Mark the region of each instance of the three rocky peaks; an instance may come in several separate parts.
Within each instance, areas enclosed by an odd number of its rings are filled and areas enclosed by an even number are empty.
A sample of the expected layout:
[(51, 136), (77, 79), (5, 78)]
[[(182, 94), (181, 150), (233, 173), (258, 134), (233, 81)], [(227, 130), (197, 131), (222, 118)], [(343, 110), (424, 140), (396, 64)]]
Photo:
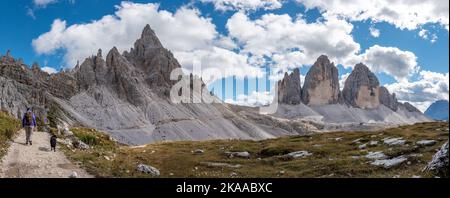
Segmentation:
[(303, 87), (301, 87), (299, 68), (295, 68), (289, 76), (286, 72), (283, 79), (278, 82), (278, 101), (284, 104), (296, 105), (301, 103), (311, 106), (315, 106), (335, 104), (346, 104), (356, 108), (367, 109), (373, 109), (378, 108), (381, 104), (396, 112), (399, 105), (404, 105), (410, 111), (421, 112), (407, 102), (403, 104), (398, 102), (394, 92), (392, 95), (385, 87), (381, 86), (375, 74), (371, 72), (367, 66), (361, 63), (357, 64), (346, 80), (344, 87), (341, 92), (339, 83), (338, 70), (334, 63), (331, 63), (327, 56), (321, 55), (306, 74)]
[[(101, 50), (94, 56), (89, 57), (72, 69), (50, 74), (42, 71), (36, 63), (30, 68), (21, 61), (13, 58), (9, 52), (0, 58), (0, 97), (1, 109), (19, 118), (27, 107), (33, 107), (35, 112), (42, 120), (47, 118), (53, 127), (82, 126), (94, 128), (108, 133), (122, 144), (137, 145), (166, 140), (252, 139), (264, 139), (290, 135), (300, 135), (320, 130), (326, 130), (328, 125), (334, 128), (341, 123), (348, 120), (338, 120), (334, 118), (354, 118), (349, 122), (356, 123), (359, 131), (359, 122), (377, 122), (388, 126), (387, 120), (394, 120), (394, 124), (421, 122), (429, 120), (411, 105), (406, 104), (397, 112), (383, 110), (379, 112), (357, 112), (340, 107), (339, 111), (332, 111), (325, 106), (332, 104), (348, 104), (364, 108), (374, 108), (381, 103), (393, 110), (400, 105), (396, 100), (394, 95), (390, 95), (386, 89), (380, 86), (375, 76), (363, 65), (356, 66), (346, 83), (343, 91), (339, 90), (338, 71), (326, 56), (321, 56), (308, 73), (302, 89), (300, 83), (300, 74), (298, 69), (278, 83), (281, 103), (297, 105), (305, 104), (325, 107), (321, 109), (305, 107), (299, 113), (300, 119), (283, 119), (295, 115), (288, 112), (294, 108), (281, 106), (282, 114), (262, 115), (254, 108), (239, 107), (223, 103), (173, 103), (170, 99), (170, 90), (178, 82), (169, 79), (171, 71), (181, 67), (171, 52), (163, 47), (153, 30), (147, 25), (132, 49), (121, 54), (117, 48), (112, 48), (104, 59)], [(313, 125), (309, 119), (303, 121), (304, 117), (316, 117), (321, 115), (323, 119)], [(191, 98), (203, 96), (197, 91), (191, 90)], [(416, 113), (405, 113), (404, 109), (414, 110)], [(200, 80), (191, 75), (190, 81)], [(219, 100), (214, 95), (208, 99)], [(341, 116), (344, 109), (348, 115)], [(326, 114), (329, 112), (336, 112), (336, 115)]]

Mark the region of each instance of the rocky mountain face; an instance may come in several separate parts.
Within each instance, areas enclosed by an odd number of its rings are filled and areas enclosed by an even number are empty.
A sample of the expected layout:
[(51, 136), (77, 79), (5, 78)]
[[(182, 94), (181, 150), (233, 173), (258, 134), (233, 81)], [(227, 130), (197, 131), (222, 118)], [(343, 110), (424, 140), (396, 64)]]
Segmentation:
[(381, 86), (380, 88), (379, 86), (379, 99), (380, 103), (384, 105), (394, 111), (397, 111), (399, 103), (396, 97), (395, 93), (391, 94), (389, 92), (385, 87)]
[(302, 91), (302, 103), (309, 105), (318, 105), (335, 104), (339, 102), (339, 98), (340, 92), (339, 86), (338, 69), (329, 60), (327, 56), (321, 55), (307, 73)]
[(439, 100), (430, 105), (431, 106), (425, 111), (425, 115), (426, 115), (431, 118), (437, 120), (449, 120), (449, 102), (446, 100)]
[[(317, 60), (306, 75), (304, 86), (298, 89), (299, 80), (294, 81), (296, 90), (289, 86), (289, 82), (299, 77), (299, 73), (294, 71), (291, 75), (285, 75), (284, 79), (279, 82), (279, 101), (281, 105), (275, 115), (285, 118), (294, 119), (307, 119), (327, 125), (331, 123), (339, 124), (340, 123), (363, 123), (406, 124), (429, 121), (417, 108), (408, 103), (399, 103), (394, 92), (392, 95), (385, 87), (381, 86), (375, 74), (370, 71), (368, 67), (361, 63), (356, 65), (351, 73), (346, 80), (344, 88), (340, 92), (337, 68), (329, 60), (326, 56), (322, 55)], [(298, 101), (286, 100), (286, 95), (291, 94), (298, 96), (297, 91), (301, 89), (301, 104)], [(356, 129), (360, 129), (360, 127), (352, 127)]]
[(300, 73), (298, 68), (297, 67), (289, 76), (286, 72), (283, 80), (279, 81), (278, 84), (278, 99), (280, 103), (295, 105), (301, 103), (301, 88)]
[(46, 110), (51, 102), (48, 96), (53, 95), (57, 97), (68, 99), (75, 93), (75, 81), (71, 76), (64, 72), (59, 73), (54, 75), (50, 75), (40, 70), (40, 67), (34, 63), (31, 69), (20, 60), (17, 60), (12, 57), (8, 51), (6, 55), (0, 57), (0, 97), (1, 109), (6, 111), (17, 117), (20, 117), (27, 107), (33, 106), (36, 113), (40, 115), (46, 115)]
[(366, 109), (378, 108), (380, 104), (379, 97), (380, 93), (379, 86), (380, 88), (379, 82), (376, 76), (364, 64), (360, 63), (355, 66), (354, 69), (348, 77), (343, 88), (342, 93), (344, 100), (349, 104), (356, 107)]
[[(112, 137), (125, 144), (136, 145), (165, 140), (196, 140), (219, 139), (263, 139), (277, 137), (283, 135), (298, 135), (306, 132), (298, 127), (275, 128), (249, 120), (233, 111), (229, 105), (221, 103), (204, 103), (201, 99), (199, 103), (173, 103), (170, 99), (170, 89), (179, 82), (170, 80), (171, 71), (181, 67), (170, 51), (165, 49), (150, 26), (146, 26), (131, 50), (122, 54), (114, 47), (104, 57), (101, 49), (97, 54), (87, 58), (73, 69), (53, 74), (44, 73), (36, 63), (30, 68), (20, 61), (15, 59), (8, 53), (0, 58), (0, 92), (2, 109), (7, 111), (16, 116), (21, 116), (27, 107), (33, 107), (39, 117), (53, 117), (51, 121), (62, 127), (66, 125), (73, 126), (85, 126), (108, 132)], [(219, 99), (209, 94), (204, 94), (202, 90), (193, 90), (194, 82), (200, 84), (203, 89), (206, 85), (199, 79), (191, 75), (189, 79), (190, 99), (198, 98), (210, 101), (218, 101)]]

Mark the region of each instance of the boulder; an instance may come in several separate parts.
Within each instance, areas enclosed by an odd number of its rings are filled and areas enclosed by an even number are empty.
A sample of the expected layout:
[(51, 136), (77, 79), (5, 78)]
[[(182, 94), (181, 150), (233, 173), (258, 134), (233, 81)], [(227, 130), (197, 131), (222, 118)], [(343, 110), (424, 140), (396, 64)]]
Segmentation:
[(375, 152), (370, 152), (366, 155), (365, 156), (366, 158), (371, 159), (377, 159), (375, 160), (384, 159), (388, 157), (383, 153), (384, 152), (379, 151)]
[(226, 155), (231, 158), (235, 157), (242, 158), (250, 158), (250, 153), (246, 151), (242, 151), (244, 152), (225, 152)]
[(327, 56), (321, 55), (310, 69), (306, 75), (304, 85), (302, 89), (302, 103), (310, 105), (318, 105), (335, 104), (339, 102), (339, 95), (340, 91), (339, 84), (338, 69), (334, 65), (334, 63), (331, 63)]
[(421, 141), (417, 141), (416, 144), (420, 146), (432, 146), (436, 144), (438, 142), (434, 140), (419, 140)]
[(448, 177), (449, 175), (449, 152), (449, 142), (447, 141), (441, 148), (433, 157), (432, 159), (424, 169), (423, 171), (430, 171), (440, 177)]
[(391, 168), (399, 165), (408, 160), (407, 159), (407, 158), (403, 156), (399, 156), (391, 159), (378, 159), (371, 163), (372, 165), (382, 167), (386, 169), (390, 169)]
[(286, 72), (284, 78), (280, 81), (278, 83), (278, 102), (285, 104), (296, 105), (301, 103), (301, 90), (300, 73), (298, 68), (296, 68), (289, 76)]
[(75, 171), (74, 170), (71, 174), (70, 176), (69, 174), (69, 178), (78, 178), (78, 173)]
[(194, 154), (199, 155), (204, 153), (204, 150), (199, 149), (195, 149), (197, 150), (193, 151)]
[(64, 129), (62, 131), (63, 134), (61, 135), (67, 136), (65, 137), (72, 136), (74, 135), (72, 131), (69, 131), (71, 130), (67, 127), (64, 127)]
[(281, 158), (286, 159), (291, 159), (302, 158), (307, 157), (312, 155), (312, 153), (310, 153), (307, 151), (295, 151), (297, 152), (292, 152), (285, 155), (281, 156)]
[(367, 148), (367, 144), (361, 144), (363, 145), (359, 145), (358, 148), (361, 149), (366, 149)]
[(90, 149), (90, 146), (80, 140), (73, 140), (72, 143), (73, 146), (78, 149), (82, 150), (86, 150)]
[(143, 164), (139, 164), (137, 167), (137, 171), (152, 175), (153, 176), (158, 177), (156, 176), (160, 176), (160, 172), (157, 168), (147, 165)]
[(384, 144), (386, 144), (390, 146), (394, 146), (403, 145), (407, 142), (402, 138), (384, 138), (383, 140)]

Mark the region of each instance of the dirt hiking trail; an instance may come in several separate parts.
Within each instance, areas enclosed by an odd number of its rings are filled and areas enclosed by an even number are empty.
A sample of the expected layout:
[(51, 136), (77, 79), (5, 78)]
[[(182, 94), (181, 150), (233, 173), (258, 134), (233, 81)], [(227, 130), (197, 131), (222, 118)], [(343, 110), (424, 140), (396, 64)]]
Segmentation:
[(50, 150), (50, 137), (49, 133), (41, 132), (33, 132), (32, 137), (33, 145), (25, 145), (25, 130), (20, 130), (19, 134), (11, 144), (6, 155), (5, 155), (1, 161), (0, 178), (68, 178), (74, 175), (74, 171), (78, 178), (89, 178), (93, 177), (84, 170), (79, 167), (68, 160), (61, 150), (59, 150), (59, 144), (57, 147), (56, 152)]

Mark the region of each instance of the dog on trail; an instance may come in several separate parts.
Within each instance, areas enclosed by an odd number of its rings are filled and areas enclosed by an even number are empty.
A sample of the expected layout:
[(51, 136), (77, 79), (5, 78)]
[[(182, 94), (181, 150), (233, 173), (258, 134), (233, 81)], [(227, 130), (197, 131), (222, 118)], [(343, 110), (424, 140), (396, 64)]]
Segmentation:
[(52, 151), (56, 152), (57, 138), (57, 136), (56, 135), (52, 135), (50, 139), (51, 151)]

